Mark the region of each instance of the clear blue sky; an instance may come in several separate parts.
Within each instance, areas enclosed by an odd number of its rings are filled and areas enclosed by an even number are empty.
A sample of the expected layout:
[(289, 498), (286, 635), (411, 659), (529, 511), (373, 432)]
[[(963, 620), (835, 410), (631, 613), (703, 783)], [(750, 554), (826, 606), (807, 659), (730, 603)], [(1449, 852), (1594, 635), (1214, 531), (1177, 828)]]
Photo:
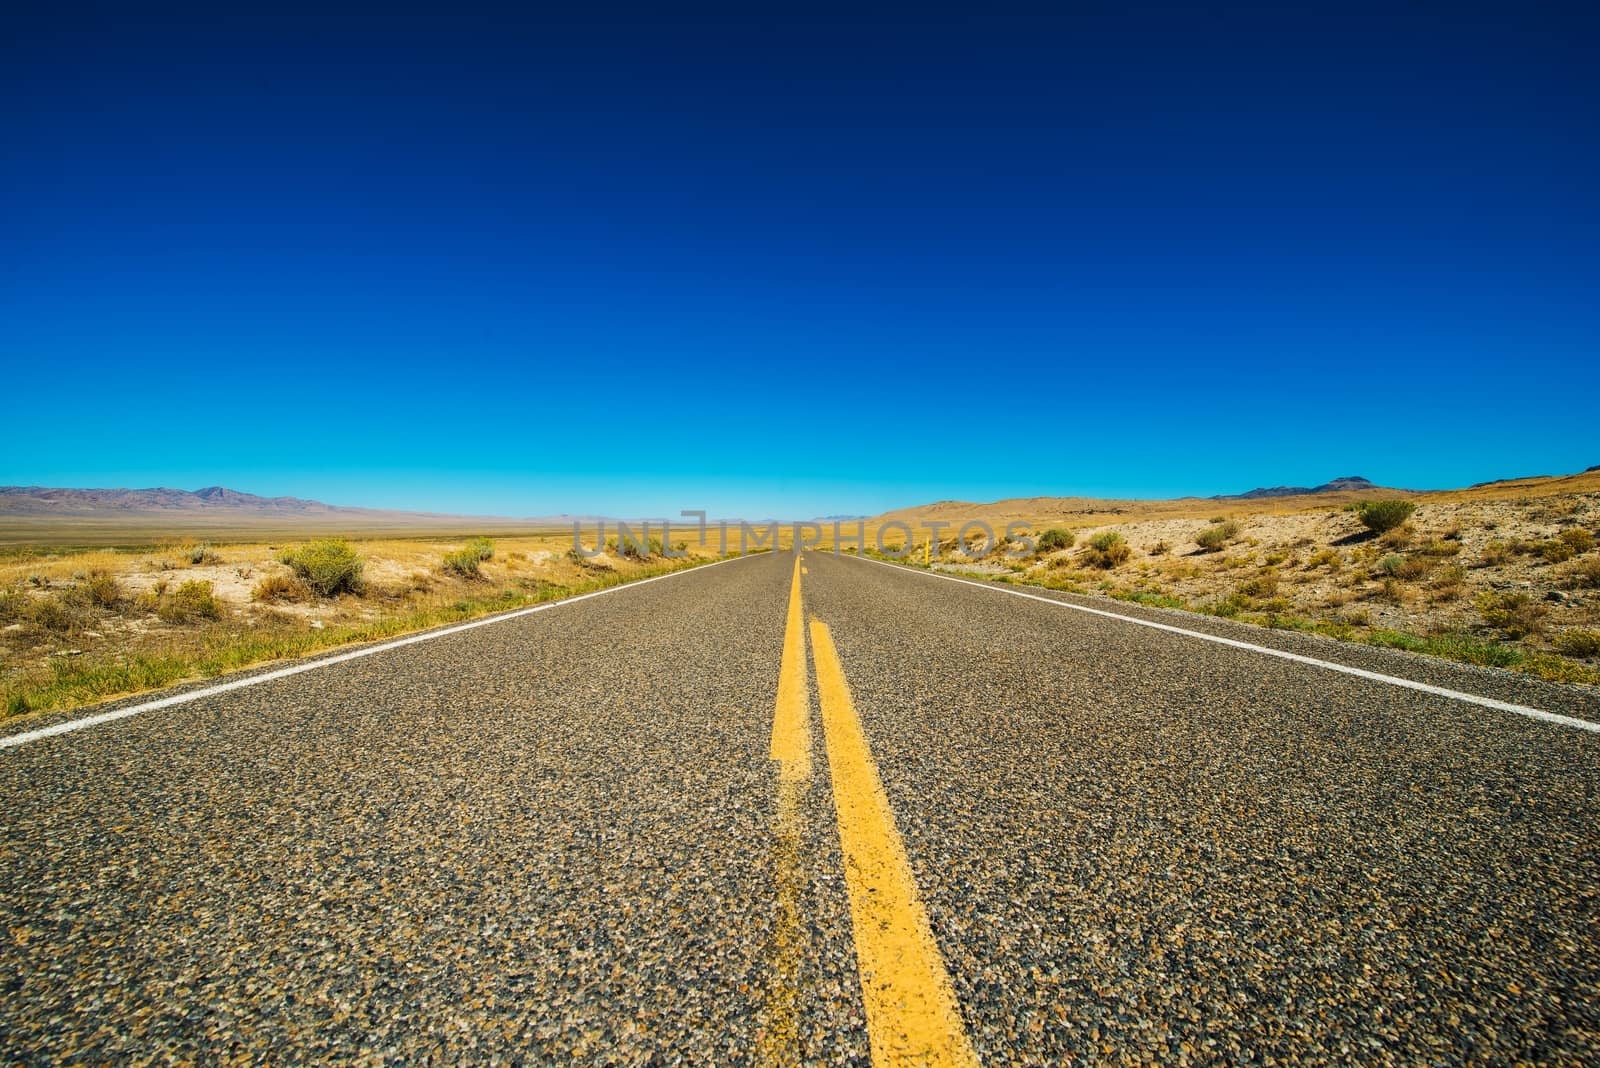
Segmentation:
[(1594, 7), (1332, 5), (1324, 14), (1214, 5), (1079, 8), (1075, 14), (985, 17), (920, 8), (881, 17), (704, 13), (353, 18), (229, 16), (223, 7), (137, 18), (10, 9), (0, 43), (0, 364), (6, 393), (0, 482), (87, 486), (212, 485), (355, 504), (519, 515), (577, 511), (811, 515), (1023, 494), (1184, 495), (1360, 474), (1393, 485), (1436, 487), (1600, 464), (1600, 80)]

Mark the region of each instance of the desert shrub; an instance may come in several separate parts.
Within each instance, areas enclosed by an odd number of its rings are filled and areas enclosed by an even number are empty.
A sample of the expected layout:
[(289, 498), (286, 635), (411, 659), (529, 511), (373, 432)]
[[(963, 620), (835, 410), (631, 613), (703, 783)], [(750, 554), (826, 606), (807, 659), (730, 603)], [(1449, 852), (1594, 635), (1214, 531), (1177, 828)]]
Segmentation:
[(1253, 578), (1239, 586), (1238, 591), (1241, 595), (1248, 597), (1271, 597), (1277, 594), (1279, 586), (1279, 575), (1269, 567)]
[(197, 565), (220, 562), (220, 557), (210, 547), (208, 543), (199, 543), (201, 544), (186, 547), (182, 550), (188, 562), (192, 565)]
[(1543, 620), (1547, 610), (1544, 605), (1536, 601), (1527, 592), (1516, 591), (1501, 593), (1485, 593), (1478, 598), (1477, 605), (1480, 615), (1486, 624), (1504, 631), (1511, 639), (1539, 635), (1543, 629)]
[(1124, 541), (1123, 536), (1115, 531), (1105, 531), (1093, 535), (1089, 540), (1089, 545), (1096, 550), (1103, 552)]
[(1408, 596), (1408, 589), (1398, 577), (1384, 577), (1375, 596), (1379, 599), (1397, 605), (1404, 603)]
[(1600, 558), (1592, 558), (1580, 561), (1567, 571), (1564, 577), (1565, 585), (1569, 588), (1600, 588)]
[(308, 542), (301, 546), (284, 550), (279, 557), (313, 592), (322, 597), (331, 597), (343, 592), (360, 593), (363, 587), (364, 560), (342, 539), (322, 539)]
[(442, 565), (443, 571), (474, 580), (481, 577), (480, 564), (482, 557), (471, 547), (444, 554)]
[(1430, 542), (1422, 546), (1420, 550), (1425, 555), (1436, 557), (1448, 557), (1458, 555), (1462, 547), (1459, 541), (1439, 539)]
[(623, 558), (636, 559), (642, 559), (649, 555), (652, 547), (657, 544), (656, 539), (646, 538), (644, 547), (640, 546), (634, 539), (616, 537), (607, 539), (606, 548), (608, 552), (614, 553)]
[(1167, 555), (1171, 549), (1170, 545), (1166, 540), (1161, 540), (1149, 547), (1148, 552), (1150, 556), (1160, 556)]
[(1556, 647), (1563, 653), (1570, 656), (1587, 657), (1600, 655), (1600, 631), (1573, 628), (1562, 631), (1555, 638)]
[(1113, 531), (1107, 531), (1094, 535), (1090, 540), (1089, 547), (1083, 555), (1084, 563), (1106, 569), (1113, 568), (1131, 558), (1131, 550), (1120, 533)]
[(1415, 504), (1409, 501), (1394, 499), (1362, 502), (1357, 511), (1358, 519), (1369, 529), (1380, 534), (1385, 533), (1399, 527), (1407, 521), (1415, 511)]
[(1581, 528), (1574, 528), (1563, 531), (1560, 535), (1560, 540), (1570, 546), (1575, 554), (1587, 553), (1594, 548), (1595, 538), (1589, 530)]
[(47, 595), (33, 600), (29, 607), (28, 615), (35, 625), (47, 630), (58, 632), (65, 632), (74, 629), (80, 622), (75, 606), (65, 597), (58, 595)]
[(1575, 548), (1566, 541), (1558, 538), (1543, 542), (1538, 547), (1539, 553), (1547, 562), (1554, 563), (1564, 562), (1572, 558), (1575, 554)]
[(1435, 562), (1426, 556), (1411, 556), (1404, 558), (1395, 575), (1403, 580), (1414, 581), (1426, 576), (1432, 569)]
[(1376, 563), (1376, 571), (1381, 574), (1389, 576), (1398, 576), (1406, 561), (1404, 556), (1396, 554), (1383, 557)]
[(1071, 547), (1075, 544), (1076, 536), (1073, 531), (1060, 528), (1052, 528), (1046, 530), (1039, 535), (1036, 543), (1038, 552), (1053, 552)]
[(118, 580), (108, 572), (103, 570), (90, 571), (83, 581), (81, 588), (84, 596), (90, 603), (100, 608), (115, 609), (124, 601), (124, 593)]
[(219, 616), (219, 608), (216, 602), (212, 582), (192, 580), (183, 583), (170, 593), (160, 599), (157, 609), (158, 618), (167, 623), (183, 624), (198, 618), (215, 619)]
[(1224, 520), (1202, 530), (1195, 535), (1196, 544), (1205, 551), (1212, 552), (1219, 550), (1235, 537), (1239, 531), (1239, 526), (1236, 522), (1229, 520)]
[(1325, 566), (1329, 571), (1338, 571), (1342, 566), (1342, 557), (1338, 552), (1330, 548), (1326, 548), (1319, 551), (1311, 556), (1306, 565), (1307, 570)]
[(468, 541), (464, 550), (474, 553), (480, 561), (490, 560), (494, 554), (494, 544), (491, 539), (484, 537), (477, 537)]
[(1508, 562), (1511, 556), (1511, 548), (1504, 542), (1496, 540), (1488, 543), (1485, 547), (1479, 561), (1478, 566), (1483, 567), (1501, 566)]
[(1429, 584), (1433, 599), (1437, 601), (1450, 601), (1459, 597), (1465, 581), (1466, 570), (1458, 565), (1451, 565), (1441, 569)]
[(263, 578), (252, 590), (252, 599), (259, 602), (296, 601), (304, 600), (310, 593), (309, 588), (302, 582), (292, 577), (284, 575), (270, 575)]

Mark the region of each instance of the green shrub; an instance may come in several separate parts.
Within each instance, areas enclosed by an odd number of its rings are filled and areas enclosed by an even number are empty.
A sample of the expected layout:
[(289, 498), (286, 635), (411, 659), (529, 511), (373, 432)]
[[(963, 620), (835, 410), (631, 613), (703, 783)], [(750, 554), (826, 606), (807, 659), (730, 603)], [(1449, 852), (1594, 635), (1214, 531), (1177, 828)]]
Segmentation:
[(475, 549), (469, 547), (444, 554), (442, 565), (444, 571), (466, 578), (476, 579), (481, 577), (480, 564), (482, 558)]
[(188, 562), (192, 565), (197, 565), (220, 562), (220, 557), (210, 547), (208, 543), (202, 543), (198, 545), (185, 547), (183, 551)]
[(1511, 549), (1505, 542), (1496, 540), (1488, 543), (1484, 549), (1477, 566), (1482, 567), (1489, 567), (1500, 566), (1508, 562), (1512, 554)]
[(1124, 542), (1123, 536), (1115, 531), (1105, 531), (1094, 535), (1089, 539), (1089, 543), (1096, 551), (1105, 552)]
[(1415, 504), (1407, 500), (1389, 499), (1362, 503), (1359, 507), (1357, 513), (1360, 520), (1368, 529), (1381, 534), (1399, 527), (1407, 521), (1415, 511)]
[(1077, 537), (1073, 531), (1060, 528), (1050, 528), (1041, 533), (1037, 540), (1037, 551), (1042, 552), (1053, 552), (1072, 547), (1075, 543)]
[(157, 608), (158, 618), (167, 623), (178, 624), (187, 623), (197, 618), (216, 619), (219, 615), (219, 608), (216, 602), (212, 582), (192, 580), (183, 583), (175, 590), (161, 599)]
[(296, 548), (287, 549), (278, 557), (316, 594), (323, 597), (332, 597), (342, 592), (361, 593), (364, 561), (343, 539), (323, 539), (309, 542)]
[(491, 539), (484, 537), (476, 537), (467, 542), (465, 551), (469, 551), (475, 554), (480, 561), (488, 561), (494, 556), (494, 544)]
[(1600, 631), (1573, 628), (1563, 631), (1555, 637), (1555, 643), (1558, 649), (1566, 655), (1580, 657), (1590, 657), (1600, 655)]
[(1395, 554), (1383, 557), (1377, 562), (1376, 570), (1384, 575), (1393, 576), (1398, 576), (1406, 561), (1404, 556)]
[(1107, 531), (1094, 535), (1090, 540), (1089, 546), (1082, 555), (1082, 564), (1108, 569), (1118, 566), (1130, 558), (1133, 552), (1119, 532)]
[(1330, 548), (1320, 550), (1311, 556), (1306, 565), (1307, 570), (1319, 567), (1325, 567), (1331, 571), (1337, 571), (1341, 569), (1343, 562), (1341, 554)]
[(1547, 610), (1544, 605), (1536, 601), (1526, 592), (1516, 591), (1501, 593), (1485, 593), (1478, 598), (1477, 607), (1484, 622), (1503, 631), (1511, 638), (1519, 638), (1537, 635), (1543, 631), (1543, 620)]
[(1235, 521), (1227, 520), (1212, 525), (1198, 532), (1195, 537), (1196, 544), (1206, 552), (1213, 552), (1221, 549), (1239, 533), (1239, 526)]

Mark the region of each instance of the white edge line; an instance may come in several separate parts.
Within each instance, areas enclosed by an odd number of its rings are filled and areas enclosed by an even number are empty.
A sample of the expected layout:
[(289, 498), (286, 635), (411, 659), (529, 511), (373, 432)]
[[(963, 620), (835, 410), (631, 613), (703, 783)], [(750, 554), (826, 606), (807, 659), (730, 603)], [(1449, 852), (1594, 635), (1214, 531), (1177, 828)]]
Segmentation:
[(406, 646), (572, 604), (592, 598), (704, 570), (721, 564), (765, 554), (746, 554), (629, 582), (566, 598), (411, 635), (379, 644), (316, 659), (267, 672), (196, 690), (0, 738), (0, 751), (47, 738), (253, 686)]
[(1504, 711), (1559, 725), (1600, 734), (1600, 723), (1380, 673), (1270, 647), (1175, 626), (1137, 617), (1029, 593), (1014, 588), (891, 563), (855, 554), (838, 554), (908, 572), (1019, 597), (1085, 613), (1253, 652), (1497, 710)]

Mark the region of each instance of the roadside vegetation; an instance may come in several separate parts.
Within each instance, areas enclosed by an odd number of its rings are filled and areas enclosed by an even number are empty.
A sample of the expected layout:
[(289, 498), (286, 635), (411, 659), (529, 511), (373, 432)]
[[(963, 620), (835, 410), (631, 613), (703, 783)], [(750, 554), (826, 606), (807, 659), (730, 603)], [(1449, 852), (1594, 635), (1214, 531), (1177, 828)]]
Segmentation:
[(69, 708), (358, 642), (370, 641), (660, 575), (715, 558), (702, 552), (684, 559), (665, 559), (659, 538), (646, 546), (573, 561), (568, 533), (517, 537), (497, 545), (487, 537), (463, 541), (317, 539), (289, 545), (172, 543), (128, 549), (25, 549), (0, 552), (0, 707), (7, 716)]
[[(1383, 498), (1287, 513), (1281, 510), (1224, 516), (1141, 519), (1112, 524), (1038, 525), (1031, 532), (1036, 551), (1023, 559), (1008, 555), (1016, 543), (1003, 544), (979, 561), (965, 558), (952, 541), (931, 554), (930, 567), (983, 577), (1223, 617), (1259, 625), (1429, 654), (1474, 664), (1515, 669), (1558, 681), (1600, 685), (1600, 491), (1480, 500), (1468, 492), (1434, 502)], [(920, 550), (901, 562), (922, 566)]]

